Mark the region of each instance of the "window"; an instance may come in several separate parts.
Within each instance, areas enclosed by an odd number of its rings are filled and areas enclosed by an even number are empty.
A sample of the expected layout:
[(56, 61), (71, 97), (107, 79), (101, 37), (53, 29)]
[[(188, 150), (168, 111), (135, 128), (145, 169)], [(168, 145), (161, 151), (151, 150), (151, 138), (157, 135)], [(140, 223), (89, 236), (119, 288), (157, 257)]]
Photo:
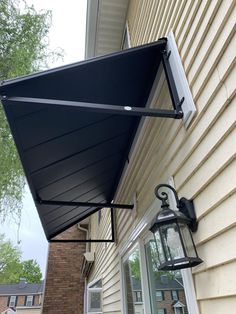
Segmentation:
[(26, 299), (25, 305), (28, 306), (33, 306), (33, 296), (27, 296)]
[(125, 293), (124, 300), (126, 300), (126, 313), (129, 314), (138, 313), (143, 313), (144, 308), (143, 307), (143, 297), (142, 293), (143, 293), (141, 280), (140, 265), (140, 254), (138, 246), (136, 246), (131, 250), (130, 250), (123, 260), (123, 272), (125, 289)]
[(102, 313), (102, 281), (101, 279), (91, 282), (88, 286), (87, 291), (87, 295), (88, 313)]
[(178, 300), (178, 292), (174, 290), (171, 291), (172, 297), (172, 299), (176, 301)]
[(156, 301), (163, 301), (164, 299), (163, 295), (163, 291), (156, 291)]
[(15, 307), (16, 305), (16, 296), (11, 296), (9, 302), (9, 307)]
[(142, 303), (142, 291), (134, 291), (134, 299), (135, 303)]
[(158, 309), (157, 312), (157, 314), (166, 314), (166, 309)]

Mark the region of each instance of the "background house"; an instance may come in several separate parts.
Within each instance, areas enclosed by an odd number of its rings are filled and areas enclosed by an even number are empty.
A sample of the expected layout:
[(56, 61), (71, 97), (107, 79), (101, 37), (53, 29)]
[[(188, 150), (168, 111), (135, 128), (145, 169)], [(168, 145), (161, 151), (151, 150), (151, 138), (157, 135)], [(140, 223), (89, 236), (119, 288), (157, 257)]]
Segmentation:
[(13, 313), (22, 314), (37, 314), (41, 313), (43, 293), (44, 287), (44, 283), (35, 284), (31, 284), (27, 283), (25, 279), (21, 279), (18, 284), (0, 284), (0, 313), (9, 314)]

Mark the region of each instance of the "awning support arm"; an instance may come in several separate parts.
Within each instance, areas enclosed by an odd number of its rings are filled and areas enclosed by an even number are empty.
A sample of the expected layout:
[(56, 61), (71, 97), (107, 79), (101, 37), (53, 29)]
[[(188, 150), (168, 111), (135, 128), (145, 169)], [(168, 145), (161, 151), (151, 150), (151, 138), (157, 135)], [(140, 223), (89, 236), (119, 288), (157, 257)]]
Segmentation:
[(132, 210), (134, 207), (134, 205), (124, 204), (106, 203), (102, 203), (86, 202), (68, 201), (59, 201), (43, 200), (39, 198), (38, 197), (37, 201), (39, 204), (44, 205), (66, 206), (70, 206), (75, 207), (75, 206), (82, 207), (87, 207), (112, 208), (128, 209)]
[(166, 118), (181, 119), (183, 118), (183, 113), (181, 109), (181, 106), (184, 100), (184, 96), (180, 101), (176, 109), (171, 110), (161, 109), (155, 109), (143, 107), (121, 106), (104, 104), (90, 103), (84, 102), (70, 101), (51, 99), (38, 98), (22, 97), (13, 97), (1, 96), (1, 99), (9, 102), (30, 103), (35, 103), (40, 104), (61, 106), (74, 107), (81, 111), (94, 112), (101, 112), (105, 113), (126, 115), (137, 116), (162, 117)]

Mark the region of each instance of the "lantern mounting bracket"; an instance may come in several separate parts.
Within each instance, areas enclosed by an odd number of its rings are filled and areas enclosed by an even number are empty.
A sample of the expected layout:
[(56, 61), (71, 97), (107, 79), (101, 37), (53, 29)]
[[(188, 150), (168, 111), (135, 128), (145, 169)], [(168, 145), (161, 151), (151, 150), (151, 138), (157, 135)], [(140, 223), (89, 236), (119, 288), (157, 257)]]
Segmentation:
[(196, 232), (197, 231), (198, 223), (197, 223), (195, 211), (193, 201), (187, 199), (183, 197), (179, 200), (179, 211), (183, 213), (186, 217), (188, 217), (190, 221), (189, 226), (189, 227), (192, 232)]
[(197, 230), (198, 225), (197, 223), (195, 211), (193, 201), (185, 198), (183, 197), (179, 199), (176, 191), (173, 187), (167, 184), (159, 184), (155, 189), (155, 193), (156, 197), (162, 201), (162, 203), (161, 207), (164, 209), (169, 207), (169, 205), (167, 201), (168, 199), (168, 193), (163, 191), (159, 193), (159, 190), (163, 187), (170, 189), (173, 193), (176, 201), (176, 205), (180, 212), (184, 214), (189, 220), (189, 227), (192, 232), (196, 232)]

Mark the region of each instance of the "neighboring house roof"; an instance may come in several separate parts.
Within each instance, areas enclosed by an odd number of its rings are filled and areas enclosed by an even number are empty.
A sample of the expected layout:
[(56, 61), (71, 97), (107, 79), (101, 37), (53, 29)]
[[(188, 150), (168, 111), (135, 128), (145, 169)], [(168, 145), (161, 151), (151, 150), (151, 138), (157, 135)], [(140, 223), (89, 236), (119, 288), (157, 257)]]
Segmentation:
[(20, 286), (20, 284), (0, 284), (0, 295), (24, 295), (35, 294), (39, 294), (43, 292), (44, 284), (42, 283), (35, 283), (31, 284), (27, 283), (23, 286)]
[(119, 51), (121, 48), (122, 44), (127, 12), (128, 8), (129, 0), (110, 1), (104, 0), (88, 0), (87, 5), (87, 16), (86, 35), (85, 54), (85, 58), (91, 58), (95, 56), (103, 55), (109, 53)]
[[(182, 280), (178, 278), (179, 283), (175, 280), (167, 278), (167, 280), (159, 279), (158, 278), (155, 282), (156, 290), (183, 290), (183, 286), (181, 286)], [(133, 290), (136, 291), (140, 291), (142, 290), (141, 285), (141, 281), (132, 277), (132, 282)]]

